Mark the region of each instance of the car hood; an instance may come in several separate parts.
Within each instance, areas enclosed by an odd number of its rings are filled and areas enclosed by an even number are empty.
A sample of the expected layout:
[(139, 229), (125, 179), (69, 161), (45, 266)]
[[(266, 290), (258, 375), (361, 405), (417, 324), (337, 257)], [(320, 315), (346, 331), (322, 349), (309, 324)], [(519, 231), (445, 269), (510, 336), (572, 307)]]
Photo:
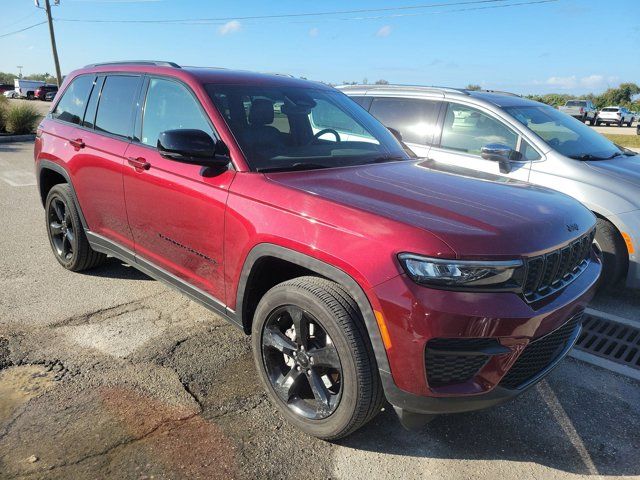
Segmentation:
[[(266, 176), (276, 182), (343, 205), (368, 212), (427, 231), (445, 241), (459, 256), (474, 257), (508, 257), (537, 254), (557, 247), (589, 231), (596, 222), (592, 213), (571, 197), (548, 189), (502, 177), (462, 168), (438, 164), (429, 160), (421, 160), (297, 172), (270, 173)], [(337, 211), (317, 214), (323, 221), (338, 224), (340, 219)]]
[[(608, 160), (596, 161), (589, 161), (585, 162), (588, 167), (596, 171), (600, 174), (614, 178), (627, 184), (632, 184), (640, 188), (640, 154), (633, 156), (623, 156)], [(636, 192), (636, 195), (640, 195), (640, 192)]]

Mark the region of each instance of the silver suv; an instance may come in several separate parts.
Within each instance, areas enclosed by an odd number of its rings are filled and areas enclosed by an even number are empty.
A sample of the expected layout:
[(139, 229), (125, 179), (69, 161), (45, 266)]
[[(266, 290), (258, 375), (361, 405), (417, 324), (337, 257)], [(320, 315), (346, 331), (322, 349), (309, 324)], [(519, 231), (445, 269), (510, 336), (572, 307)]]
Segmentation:
[(624, 277), (629, 288), (640, 288), (640, 158), (634, 152), (618, 146), (579, 121), (549, 106), (507, 93), (435, 87), (381, 86), (339, 86), (346, 93), (400, 137), (406, 145), (420, 157), (427, 157), (435, 161), (546, 186), (571, 195), (591, 209), (598, 217), (596, 241), (604, 256), (603, 283), (610, 286)]

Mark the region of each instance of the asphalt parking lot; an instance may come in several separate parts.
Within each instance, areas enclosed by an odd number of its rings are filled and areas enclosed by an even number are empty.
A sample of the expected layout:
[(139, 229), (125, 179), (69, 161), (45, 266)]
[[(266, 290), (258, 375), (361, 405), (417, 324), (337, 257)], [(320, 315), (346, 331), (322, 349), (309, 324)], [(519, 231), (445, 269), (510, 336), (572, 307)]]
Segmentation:
[[(32, 144), (28, 143), (0, 144), (0, 219), (4, 228), (0, 243), (0, 479), (169, 478), (333, 478), (340, 479), (415, 478), (446, 479), (475, 478), (497, 479), (584, 478), (589, 477), (640, 478), (640, 383), (569, 357), (543, 382), (513, 402), (490, 410), (441, 417), (419, 432), (405, 432), (389, 409), (354, 435), (334, 445), (305, 436), (285, 423), (263, 393), (255, 373), (248, 338), (223, 320), (160, 283), (115, 260), (93, 271), (78, 275), (62, 269), (51, 254), (33, 174)], [(637, 298), (621, 296), (629, 315), (638, 311)], [(599, 298), (598, 309), (621, 303), (620, 299)]]

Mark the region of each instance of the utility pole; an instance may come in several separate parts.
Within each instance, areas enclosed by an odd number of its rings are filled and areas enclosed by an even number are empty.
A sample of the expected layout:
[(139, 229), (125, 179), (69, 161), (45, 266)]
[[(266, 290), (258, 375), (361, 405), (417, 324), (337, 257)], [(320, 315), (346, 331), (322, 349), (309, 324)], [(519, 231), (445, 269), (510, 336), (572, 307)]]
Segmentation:
[[(45, 0), (45, 9), (47, 17), (49, 29), (54, 62), (56, 71), (56, 75), (58, 87), (60, 87), (62, 81), (62, 77), (59, 62), (57, 50), (54, 30), (52, 17), (51, 12), (51, 7), (50, 0)], [(35, 5), (39, 8), (43, 8), (39, 6), (39, 0), (35, 0)], [(54, 0), (56, 6), (59, 4), (59, 0)]]

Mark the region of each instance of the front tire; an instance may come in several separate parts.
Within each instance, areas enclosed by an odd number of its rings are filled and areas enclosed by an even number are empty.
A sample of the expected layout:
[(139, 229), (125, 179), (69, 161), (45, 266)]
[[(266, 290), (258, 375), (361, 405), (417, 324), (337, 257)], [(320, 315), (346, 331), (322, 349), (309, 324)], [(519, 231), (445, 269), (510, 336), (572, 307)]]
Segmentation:
[(75, 203), (71, 187), (67, 184), (58, 184), (51, 188), (45, 202), (45, 215), (47, 232), (51, 247), (58, 262), (66, 269), (77, 272), (96, 267), (105, 261), (107, 255), (94, 251), (90, 246), (85, 234)]
[(306, 276), (283, 282), (267, 292), (257, 306), (252, 326), (253, 355), (260, 378), (271, 400), (288, 421), (307, 434), (326, 440), (335, 440), (348, 435), (361, 427), (378, 414), (384, 401), (384, 397), (374, 355), (357, 304), (340, 285), (325, 279)]
[(603, 267), (600, 282), (600, 288), (610, 289), (617, 283), (626, 272), (628, 267), (628, 253), (626, 245), (623, 239), (614, 225), (608, 221), (602, 218), (598, 218), (597, 223), (595, 241), (603, 256)]

